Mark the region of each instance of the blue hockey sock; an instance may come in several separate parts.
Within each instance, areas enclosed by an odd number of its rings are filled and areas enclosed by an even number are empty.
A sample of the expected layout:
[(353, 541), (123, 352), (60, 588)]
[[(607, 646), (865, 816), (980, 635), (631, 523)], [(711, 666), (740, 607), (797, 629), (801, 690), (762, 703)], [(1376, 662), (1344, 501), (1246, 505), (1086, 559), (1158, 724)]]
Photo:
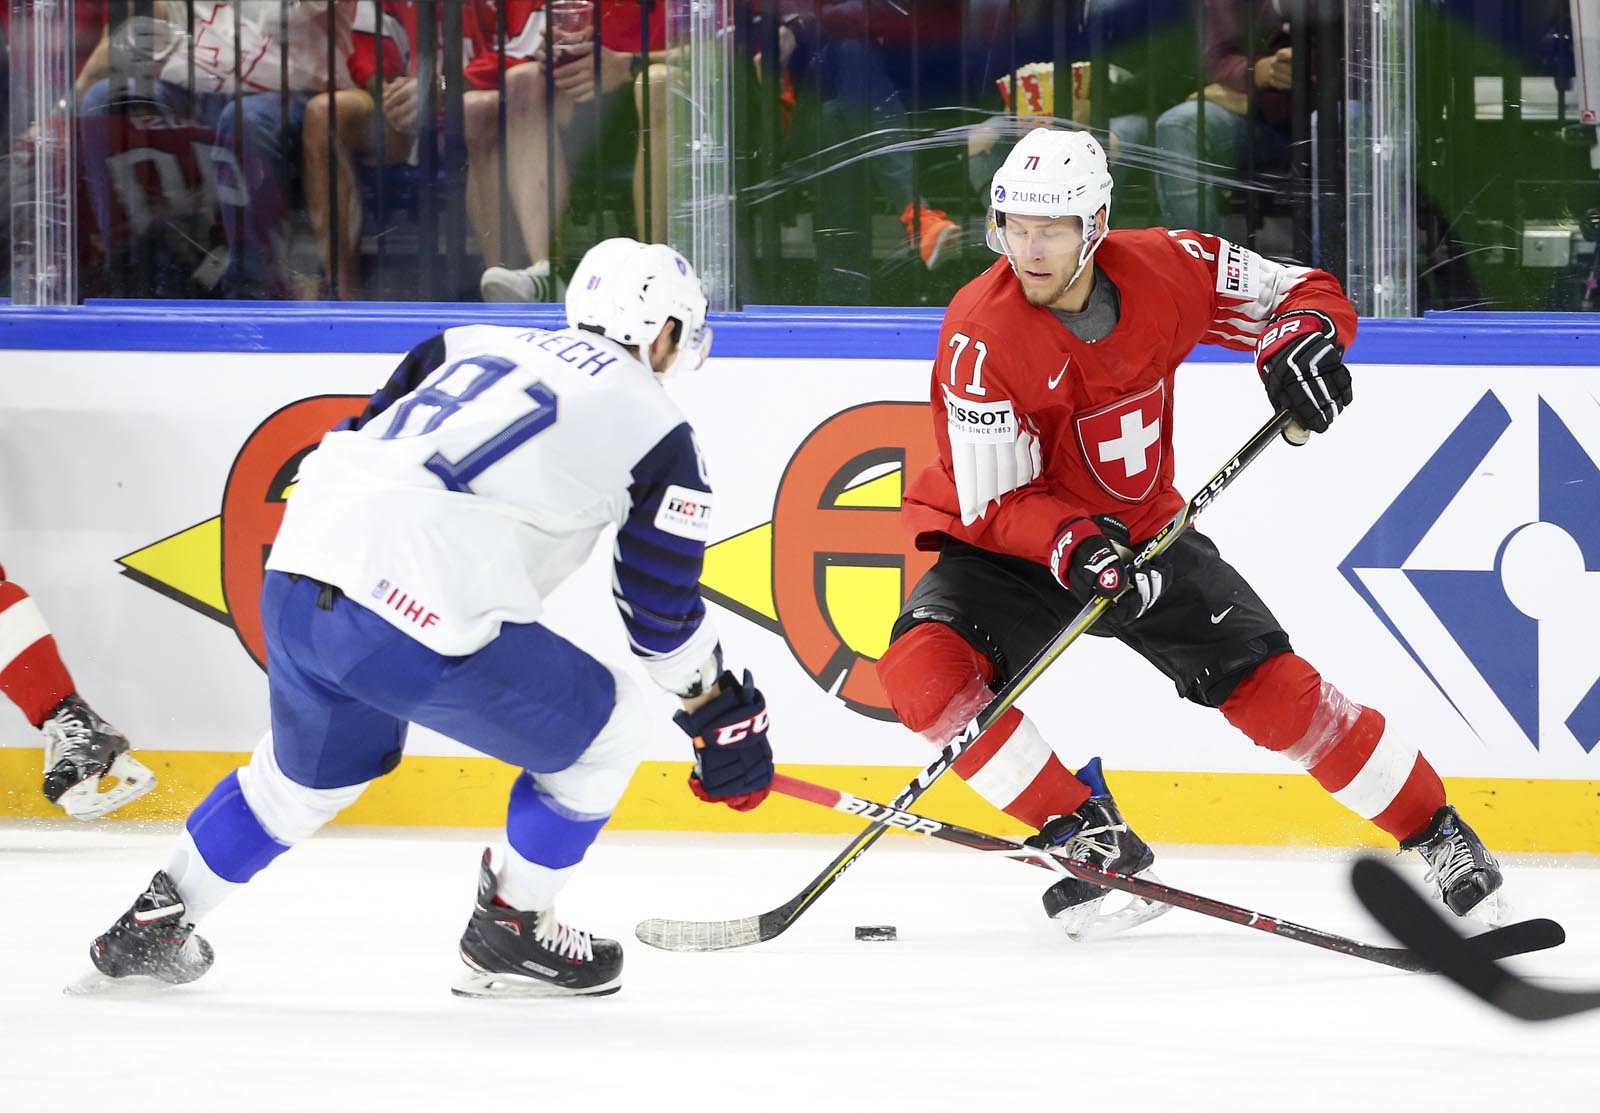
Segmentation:
[(186, 828), (205, 863), (222, 880), (238, 883), (246, 882), (289, 847), (273, 838), (261, 824), (245, 799), (239, 783), (237, 771), (229, 773), (194, 811), (186, 822)]

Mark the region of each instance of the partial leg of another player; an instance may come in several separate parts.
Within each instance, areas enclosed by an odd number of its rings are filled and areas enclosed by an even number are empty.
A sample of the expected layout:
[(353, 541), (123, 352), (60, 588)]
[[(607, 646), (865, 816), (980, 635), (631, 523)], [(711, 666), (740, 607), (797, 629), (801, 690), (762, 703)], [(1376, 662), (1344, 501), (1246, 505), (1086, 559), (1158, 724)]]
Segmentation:
[(508, 624), (496, 640), (467, 658), (436, 655), (374, 614), (311, 580), (274, 572), (268, 574), (263, 597), (273, 724), (247, 765), (224, 778), (191, 816), (168, 862), (132, 906), (90, 949), (98, 973), (112, 979), (138, 977), (175, 984), (199, 978), (212, 963), (212, 948), (194, 934), (196, 924), (291, 846), (309, 837), (401, 761), (408, 722), (422, 724), (524, 770), (513, 785), (507, 815), (508, 847), (496, 871), (487, 853), (480, 868), (478, 898), (462, 943), (461, 956), (473, 972), (463, 987), (475, 997), (613, 993), (620, 983), (621, 945), (572, 928), (555, 915), (554, 898), (609, 816), (634, 769), (643, 737), (639, 697), (627, 681), (541, 626)]
[(1442, 899), (1458, 916), (1477, 910), (1481, 918), (1496, 923), (1505, 912), (1498, 899), (1484, 903), (1502, 887), (1500, 866), (1448, 802), (1439, 776), (1416, 746), (1388, 729), (1380, 713), (1353, 702), (1292, 651), (1287, 634), (1243, 577), (1220, 557), (1212, 541), (1192, 529), (1164, 556), (1173, 575), (1159, 606), (1121, 632), (1123, 639), (1171, 678), (1183, 696), (1203, 706), (1214, 707), (1259, 746), (1281, 754), (1304, 769), (1339, 802), (1394, 838), (1402, 847), (1417, 849), (1430, 866), (1429, 879)]
[[(878, 663), (878, 674), (897, 716), (907, 726), (941, 747), (991, 700), (1013, 657), (1025, 662), (1077, 612), (1077, 604), (1052, 581), (1033, 577), (1027, 562), (984, 553), (952, 542), (913, 592), (895, 626), (892, 643)], [(1029, 840), (1093, 865), (1131, 875), (1149, 872), (1155, 856), (1122, 817), (1095, 758), (1074, 774), (1066, 768), (1030, 718), (1013, 706), (954, 763), (953, 770), (996, 807), (1040, 832)], [(1122, 930), (1166, 912), (1167, 906), (1141, 900), (1129, 902), (1077, 877), (1066, 877), (1051, 886), (1042, 899), (1047, 913), (1074, 939)]]
[(128, 803), (152, 789), (157, 781), (148, 768), (131, 756), (129, 742), (123, 734), (95, 713), (77, 692), (39, 608), (21, 587), (7, 579), (0, 567), (0, 689), (45, 737), (43, 795), (76, 819), (92, 820)]

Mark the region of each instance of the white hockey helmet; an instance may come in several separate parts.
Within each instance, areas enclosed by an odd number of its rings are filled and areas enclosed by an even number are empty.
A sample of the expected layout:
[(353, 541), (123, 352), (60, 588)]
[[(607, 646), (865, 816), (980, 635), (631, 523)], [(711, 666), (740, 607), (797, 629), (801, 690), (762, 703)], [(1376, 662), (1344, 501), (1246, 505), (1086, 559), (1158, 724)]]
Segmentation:
[(569, 326), (590, 328), (625, 346), (640, 348), (641, 358), (650, 365), (649, 349), (669, 319), (680, 322), (677, 354), (669, 367), (651, 369), (661, 375), (700, 367), (709, 351), (712, 329), (706, 324), (707, 298), (694, 270), (682, 256), (663, 244), (644, 244), (629, 238), (620, 237), (604, 240), (590, 249), (579, 263), (566, 296), (566, 315)]
[[(1017, 143), (992, 178), (985, 243), (996, 253), (1011, 255), (1005, 236), (1005, 215), (1010, 214), (1050, 217), (1077, 216), (1084, 234), (1073, 279), (1077, 278), (1103, 239), (1110, 217), (1112, 182), (1102, 144), (1087, 132), (1040, 127), (1030, 131)], [(1103, 208), (1106, 223), (1096, 228), (1093, 220)]]

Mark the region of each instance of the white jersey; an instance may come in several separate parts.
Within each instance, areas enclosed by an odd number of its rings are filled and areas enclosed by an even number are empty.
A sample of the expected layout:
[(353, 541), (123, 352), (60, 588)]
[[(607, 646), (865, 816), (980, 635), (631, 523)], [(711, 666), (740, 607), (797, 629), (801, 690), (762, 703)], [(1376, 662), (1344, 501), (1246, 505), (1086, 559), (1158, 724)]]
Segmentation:
[(496, 637), (502, 624), (538, 620), (546, 596), (584, 562), (606, 526), (616, 526), (614, 594), (635, 651), (658, 682), (672, 690), (687, 688), (717, 646), (698, 586), (709, 526), (710, 490), (691, 428), (650, 370), (623, 347), (593, 332), (473, 326), (450, 329), (413, 349), (361, 417), (328, 434), (303, 463), (266, 567), (322, 580), (438, 653), (455, 656), (475, 652)]
[[(236, 0), (197, 0), (192, 6), (192, 47), (183, 42), (166, 57), (161, 80), (187, 87), (192, 56), (195, 93), (233, 93), (237, 59), (238, 87), (245, 92), (288, 90), (310, 92), (328, 89), (329, 34), (333, 36), (335, 69), (332, 85), (341, 88), (354, 84), (347, 69), (352, 47), (352, 28), (357, 4), (324, 0)], [(180, 35), (190, 32), (190, 13), (184, 4), (167, 2), (162, 5), (163, 14)]]

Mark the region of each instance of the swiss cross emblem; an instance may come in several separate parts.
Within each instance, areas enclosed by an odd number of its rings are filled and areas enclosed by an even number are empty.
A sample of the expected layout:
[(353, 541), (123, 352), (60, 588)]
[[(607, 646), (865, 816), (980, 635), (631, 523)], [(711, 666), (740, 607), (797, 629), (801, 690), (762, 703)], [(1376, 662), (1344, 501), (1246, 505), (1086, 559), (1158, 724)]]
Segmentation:
[(1163, 427), (1167, 386), (1164, 378), (1146, 390), (1074, 416), (1074, 429), (1082, 457), (1095, 481), (1114, 498), (1137, 504), (1150, 494), (1161, 472), (1165, 439)]

